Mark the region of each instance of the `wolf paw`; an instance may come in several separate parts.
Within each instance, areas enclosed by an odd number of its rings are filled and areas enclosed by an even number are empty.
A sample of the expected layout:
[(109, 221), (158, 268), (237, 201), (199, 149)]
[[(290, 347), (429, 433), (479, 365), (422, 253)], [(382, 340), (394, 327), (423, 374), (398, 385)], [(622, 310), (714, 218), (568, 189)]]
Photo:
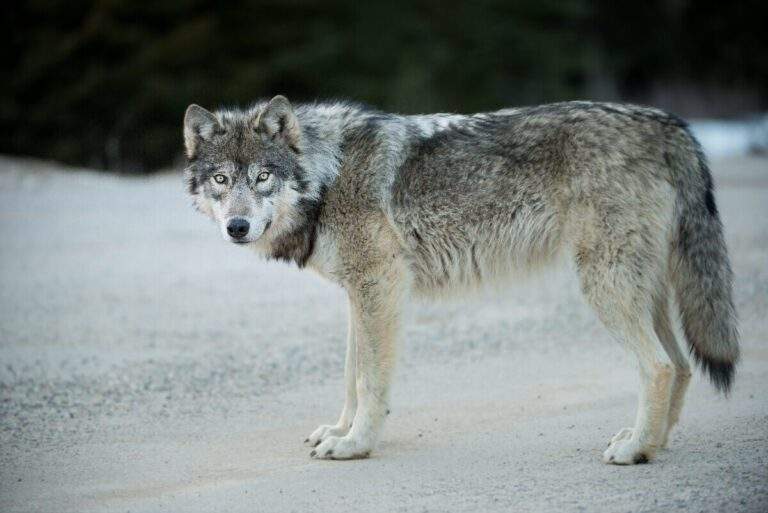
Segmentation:
[(610, 446), (620, 440), (625, 440), (631, 438), (634, 431), (634, 428), (623, 428), (615, 435), (612, 438), (607, 445)]
[(330, 436), (339, 437), (346, 435), (350, 428), (337, 425), (320, 425), (304, 442), (305, 444), (314, 447), (318, 446), (323, 441)]
[(624, 428), (612, 438), (607, 448), (603, 454), (603, 461), (610, 464), (627, 465), (646, 463), (652, 458), (652, 453), (641, 446), (639, 442), (632, 437), (634, 432), (632, 428)]
[(322, 441), (310, 454), (311, 457), (318, 459), (331, 459), (335, 460), (346, 459), (354, 459), (367, 458), (370, 454), (372, 448), (370, 444), (347, 435), (342, 437), (330, 436)]

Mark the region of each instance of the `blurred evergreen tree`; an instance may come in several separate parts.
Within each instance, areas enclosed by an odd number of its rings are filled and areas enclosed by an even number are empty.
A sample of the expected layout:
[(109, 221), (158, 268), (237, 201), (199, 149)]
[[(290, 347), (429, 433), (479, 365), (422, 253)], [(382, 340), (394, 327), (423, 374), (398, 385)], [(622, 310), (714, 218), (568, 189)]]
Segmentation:
[(721, 13), (714, 3), (651, 0), (648, 5), (600, 0), (433, 1), (273, 0), (255, 1), (147, 0), (31, 0), (10, 7), (2, 22), (9, 41), (0, 102), (1, 152), (27, 154), (106, 169), (143, 172), (171, 164), (180, 153), (181, 117), (187, 104), (194, 102), (210, 107), (245, 104), (280, 92), (295, 101), (345, 97), (397, 112), (472, 111), (596, 95), (595, 81), (608, 76), (622, 87), (680, 70), (692, 78), (732, 76), (767, 86), (764, 32), (750, 8), (732, 7)]

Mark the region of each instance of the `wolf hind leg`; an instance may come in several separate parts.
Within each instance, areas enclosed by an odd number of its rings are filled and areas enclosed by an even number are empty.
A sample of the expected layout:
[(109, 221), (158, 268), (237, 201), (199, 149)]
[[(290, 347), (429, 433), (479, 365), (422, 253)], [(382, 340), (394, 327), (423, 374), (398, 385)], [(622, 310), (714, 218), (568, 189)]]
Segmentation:
[(664, 351), (651, 326), (650, 319), (640, 321), (628, 322), (614, 331), (620, 339), (624, 340), (638, 358), (641, 386), (639, 395), (638, 408), (634, 427), (622, 429), (613, 437), (603, 455), (605, 463), (622, 464), (636, 464), (650, 461), (665, 441), (667, 436), (670, 402), (672, 394), (674, 375), (674, 368), (670, 359)]
[(644, 463), (652, 459), (665, 438), (674, 378), (674, 366), (654, 329), (653, 314), (654, 296), (663, 275), (664, 263), (662, 237), (657, 235), (659, 231), (647, 226), (626, 226), (618, 233), (611, 231), (618, 223), (606, 223), (601, 231), (593, 230), (590, 237), (586, 237), (576, 246), (576, 260), (584, 296), (613, 336), (637, 357), (641, 383), (638, 408), (634, 427), (622, 429), (610, 442), (603, 455), (604, 462), (615, 464), (629, 464)]
[(682, 351), (673, 330), (669, 313), (670, 303), (669, 299), (671, 291), (668, 287), (663, 287), (662, 292), (656, 299), (654, 305), (654, 329), (665, 350), (673, 363), (675, 368), (675, 377), (673, 383), (666, 431), (660, 445), (661, 449), (667, 446), (671, 430), (678, 422), (684, 401), (684, 397), (691, 377), (691, 368), (688, 360)]

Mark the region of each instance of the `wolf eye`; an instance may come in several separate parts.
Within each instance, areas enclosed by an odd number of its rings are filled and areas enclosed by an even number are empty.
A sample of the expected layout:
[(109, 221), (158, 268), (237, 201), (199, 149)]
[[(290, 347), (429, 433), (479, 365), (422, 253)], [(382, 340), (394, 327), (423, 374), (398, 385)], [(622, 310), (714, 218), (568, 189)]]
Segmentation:
[(227, 178), (225, 175), (221, 174), (215, 174), (213, 177), (215, 182), (219, 184), (223, 184), (227, 182)]
[(257, 181), (260, 182), (266, 181), (269, 178), (270, 174), (269, 172), (261, 172), (257, 177)]

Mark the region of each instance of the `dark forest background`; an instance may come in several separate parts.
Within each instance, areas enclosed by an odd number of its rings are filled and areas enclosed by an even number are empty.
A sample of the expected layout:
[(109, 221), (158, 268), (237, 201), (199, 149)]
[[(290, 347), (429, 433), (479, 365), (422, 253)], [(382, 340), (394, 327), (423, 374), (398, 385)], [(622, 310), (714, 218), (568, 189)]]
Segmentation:
[(623, 100), (655, 105), (688, 117), (733, 117), (768, 109), (768, 44), (765, 1), (648, 0), (641, 2), (566, 0), (473, 1), (227, 1), (161, 0), (149, 1), (85, 0), (32, 1), (5, 4), (2, 24), (7, 56), (0, 87), (0, 152), (44, 157), (78, 165), (128, 172), (149, 172), (176, 162), (181, 152), (181, 121), (185, 107), (193, 101), (212, 109), (221, 105), (240, 105), (281, 92), (296, 102), (341, 97), (361, 101), (381, 109), (407, 113), (435, 111), (466, 112), (569, 99)]

